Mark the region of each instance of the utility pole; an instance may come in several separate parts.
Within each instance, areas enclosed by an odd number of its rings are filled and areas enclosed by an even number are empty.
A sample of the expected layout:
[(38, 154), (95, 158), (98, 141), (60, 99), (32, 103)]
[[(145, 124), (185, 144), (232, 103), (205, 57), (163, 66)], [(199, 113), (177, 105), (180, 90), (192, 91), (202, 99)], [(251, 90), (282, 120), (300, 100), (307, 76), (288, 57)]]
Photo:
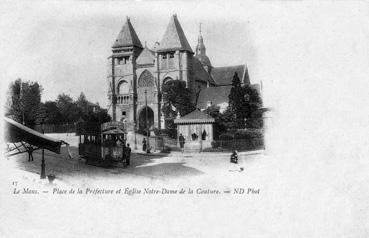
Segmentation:
[(137, 140), (136, 136), (137, 130), (137, 126), (135, 122), (134, 123), (134, 140), (135, 146), (134, 144), (134, 149), (137, 150)]
[[(45, 164), (44, 151), (44, 147), (42, 150), (42, 154), (41, 169), (41, 173), (40, 177), (41, 179), (45, 179), (46, 177)], [(44, 134), (44, 120), (43, 118), (41, 124), (42, 130), (42, 134)]]
[(115, 59), (113, 54), (112, 57), (112, 120), (115, 121), (116, 121), (116, 108), (117, 98), (115, 90)]
[(150, 153), (150, 149), (149, 136), (148, 119), (147, 101), (147, 89), (145, 89), (145, 117), (146, 117), (145, 119), (146, 123), (145, 122), (146, 126), (147, 133), (146, 134), (147, 148), (146, 152), (149, 153)]
[(22, 80), (20, 77), (20, 104), (22, 112), (22, 124), (25, 125), (25, 121), (24, 106), (23, 93), (23, 89)]

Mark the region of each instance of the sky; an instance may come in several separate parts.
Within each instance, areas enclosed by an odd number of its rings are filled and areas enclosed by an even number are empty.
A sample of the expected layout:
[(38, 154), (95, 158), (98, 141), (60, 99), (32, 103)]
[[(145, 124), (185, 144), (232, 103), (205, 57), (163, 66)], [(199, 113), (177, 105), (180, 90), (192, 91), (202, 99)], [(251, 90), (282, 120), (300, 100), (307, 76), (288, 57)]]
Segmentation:
[(3, 17), (2, 29), (6, 29), (6, 52), (9, 56), (6, 60), (6, 70), (5, 79), (10, 81), (19, 78), (32, 81), (38, 81), (43, 87), (42, 101), (53, 100), (61, 93), (68, 93), (75, 99), (82, 91), (92, 102), (99, 102), (102, 107), (107, 105), (107, 58), (111, 53), (111, 48), (128, 15), (143, 45), (147, 42), (147, 47), (152, 47), (155, 42), (161, 40), (171, 16), (176, 13), (193, 51), (196, 47), (200, 21), (202, 25), (202, 32), (209, 57), (214, 66), (221, 66), (245, 64), (249, 65), (250, 73), (253, 73), (252, 66), (255, 61), (255, 49), (253, 36), (249, 33), (250, 20), (241, 13), (233, 14), (232, 9), (237, 6), (229, 6), (223, 3), (214, 4), (193, 2), (161, 2), (91, 1), (77, 2), (48, 2), (8, 4), (2, 11)]

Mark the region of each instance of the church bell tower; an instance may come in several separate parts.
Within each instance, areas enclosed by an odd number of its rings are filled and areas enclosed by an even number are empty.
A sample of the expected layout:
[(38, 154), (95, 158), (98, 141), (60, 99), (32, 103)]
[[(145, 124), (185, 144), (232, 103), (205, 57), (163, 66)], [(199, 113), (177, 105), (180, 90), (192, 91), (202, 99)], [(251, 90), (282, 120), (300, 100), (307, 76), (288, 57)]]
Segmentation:
[(111, 108), (109, 111), (113, 121), (124, 121), (131, 122), (132, 126), (136, 123), (137, 99), (137, 82), (136, 67), (137, 69), (136, 59), (143, 49), (142, 45), (133, 27), (129, 18), (127, 17), (126, 21), (118, 35), (112, 47), (112, 54), (109, 58), (108, 80), (110, 86), (108, 96), (111, 103)]

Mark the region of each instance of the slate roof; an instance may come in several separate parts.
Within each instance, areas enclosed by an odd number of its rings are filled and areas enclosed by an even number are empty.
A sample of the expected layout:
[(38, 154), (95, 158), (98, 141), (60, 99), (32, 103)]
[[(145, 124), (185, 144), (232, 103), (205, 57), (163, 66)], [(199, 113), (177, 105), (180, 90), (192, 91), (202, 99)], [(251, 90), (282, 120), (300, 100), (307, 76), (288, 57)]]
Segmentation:
[(194, 57), (193, 58), (193, 68), (195, 80), (203, 81), (208, 82), (208, 80), (211, 85), (216, 85), (215, 81), (213, 79), (210, 74), (206, 71), (201, 63), (198, 58)]
[(176, 124), (190, 124), (207, 123), (214, 123), (215, 121), (215, 119), (209, 115), (199, 110), (195, 110), (190, 113), (178, 119), (175, 119), (174, 122)]
[(141, 43), (131, 23), (129, 18), (127, 18), (127, 20), (125, 24), (123, 26), (117, 38), (112, 47), (115, 48), (124, 47), (135, 46), (141, 48), (143, 48)]
[(212, 101), (212, 105), (217, 105), (223, 103), (228, 103), (229, 99), (228, 97), (230, 93), (232, 86), (219, 86), (215, 87), (209, 87), (202, 90), (200, 92), (197, 102), (197, 108), (205, 109), (207, 106), (208, 101)]
[(239, 79), (240, 77), (241, 83), (250, 84), (249, 77), (246, 65), (238, 65), (236, 66), (215, 67), (214, 67), (211, 72), (212, 76), (215, 81), (217, 85), (222, 86), (226, 85), (230, 85), (232, 84), (232, 80), (235, 72), (237, 72)]
[(195, 56), (203, 65), (210, 66), (211, 66), (211, 63), (209, 57), (206, 55), (197, 55)]
[(188, 42), (181, 26), (178, 20), (176, 15), (173, 15), (168, 25), (165, 33), (160, 43), (160, 45), (157, 49), (158, 52), (181, 50), (187, 51), (191, 53), (193, 53), (193, 52)]
[(138, 57), (136, 62), (141, 65), (154, 64), (155, 57), (154, 52), (150, 50), (150, 49), (145, 46), (145, 47)]

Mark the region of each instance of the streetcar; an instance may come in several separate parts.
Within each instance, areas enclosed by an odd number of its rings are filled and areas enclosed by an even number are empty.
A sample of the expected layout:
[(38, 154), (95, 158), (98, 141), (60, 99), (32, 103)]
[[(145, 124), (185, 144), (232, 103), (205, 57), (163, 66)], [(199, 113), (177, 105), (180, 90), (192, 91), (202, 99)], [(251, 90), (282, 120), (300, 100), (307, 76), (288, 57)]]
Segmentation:
[(127, 150), (126, 149), (127, 134), (125, 126), (123, 122), (107, 122), (100, 125), (98, 123), (81, 121), (77, 123), (77, 135), (79, 135), (79, 148), (78, 146), (79, 155), (86, 160), (86, 164), (98, 166), (102, 167), (125, 166), (129, 165), (129, 155), (126, 154)]

